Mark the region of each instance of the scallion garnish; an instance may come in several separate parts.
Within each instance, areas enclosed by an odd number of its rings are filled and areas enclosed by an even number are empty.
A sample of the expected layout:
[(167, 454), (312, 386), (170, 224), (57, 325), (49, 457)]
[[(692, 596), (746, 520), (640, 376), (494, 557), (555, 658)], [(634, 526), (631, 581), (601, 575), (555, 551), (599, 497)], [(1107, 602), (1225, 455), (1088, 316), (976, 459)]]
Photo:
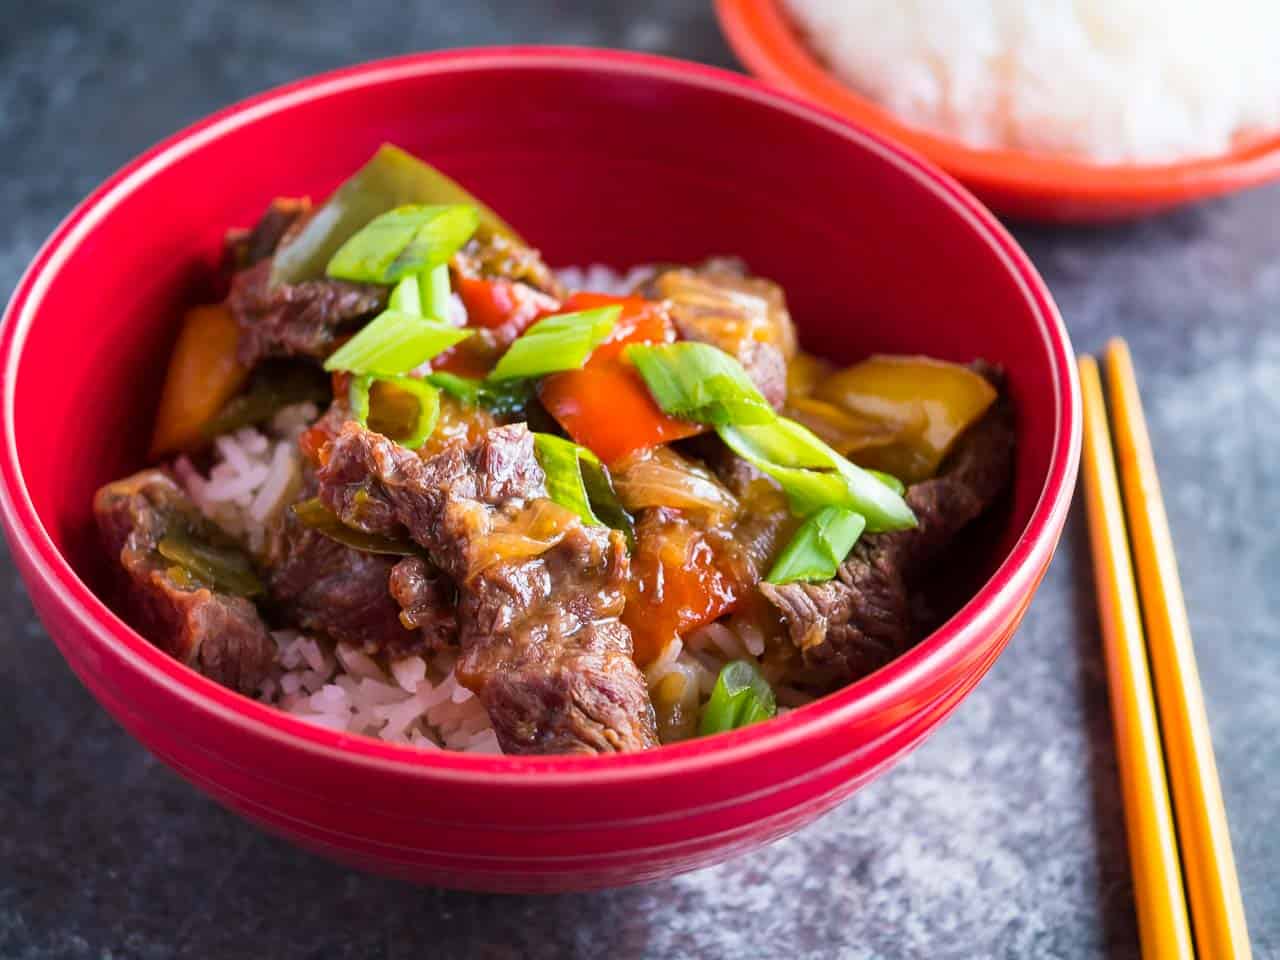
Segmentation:
[(480, 221), (476, 209), (468, 205), (404, 205), (375, 217), (341, 246), (329, 261), (326, 271), (330, 277), (357, 282), (391, 284), (410, 274), (417, 274), (444, 264), (474, 233)]
[(592, 510), (582, 476), (580, 462), (584, 454), (594, 457), (590, 452), (574, 443), (551, 434), (534, 432), (535, 454), (546, 477), (546, 485), (549, 499), (574, 512), (587, 525), (604, 525)]
[(880, 532), (913, 527), (916, 523), (914, 515), (902, 496), (885, 483), (843, 457), (806, 428), (792, 420), (780, 417), (769, 424), (719, 427), (718, 432), (723, 441), (737, 454), (777, 481), (788, 495), (795, 513), (806, 516), (826, 506), (840, 506), (860, 513), (866, 520), (867, 532)]
[(905, 494), (906, 490), (906, 486), (901, 479), (891, 474), (878, 470), (867, 468), (863, 468), (869, 474), (887, 486), (900, 496)]
[(720, 671), (710, 697), (702, 712), (699, 733), (704, 736), (731, 730), (772, 718), (777, 711), (774, 693), (768, 683), (755, 665), (743, 659), (727, 663)]
[(397, 312), (417, 317), (423, 316), (423, 311), (419, 278), (417, 274), (409, 274), (397, 282), (390, 295), (387, 306), (388, 310)]
[(630, 548), (634, 545), (634, 526), (631, 518), (618, 499), (607, 470), (596, 455), (587, 448), (552, 434), (534, 432), (535, 453), (544, 472), (549, 498), (577, 514), (585, 524), (610, 527), (623, 532)]
[(735, 358), (711, 345), (695, 342), (678, 342), (669, 344), (636, 344), (627, 348), (626, 356), (634, 364), (659, 407), (667, 414), (716, 426), (736, 424), (760, 424), (772, 421), (776, 414)]
[(608, 336), (621, 312), (619, 304), (594, 309), (545, 317), (534, 324), (512, 343), (489, 375), (491, 381), (533, 378), (556, 372), (581, 368), (597, 345)]
[(614, 487), (608, 470), (600, 460), (587, 448), (579, 446), (579, 450), (589, 452), (589, 457), (580, 456), (579, 461), (584, 486), (594, 514), (607, 526), (622, 532), (630, 550), (634, 551), (636, 544), (634, 521), (631, 515), (623, 506)]
[(483, 404), (483, 400), (488, 388), (484, 381), (455, 374), (445, 371), (432, 371), (424, 376), (423, 379), (460, 402), (465, 406), (475, 407)]
[(828, 506), (817, 511), (804, 522), (781, 552), (765, 579), (772, 584), (783, 584), (798, 581), (817, 582), (831, 580), (867, 525), (865, 519), (861, 514), (842, 507)]
[(449, 266), (442, 264), (427, 271), (420, 276), (421, 310), (423, 316), (442, 323), (448, 323), (450, 290)]
[(423, 379), (451, 396), (465, 406), (482, 407), (500, 416), (518, 416), (526, 409), (533, 394), (532, 386), (528, 381), (518, 380), (499, 382), (490, 382), (461, 376), (445, 371), (434, 371), (426, 375)]
[[(349, 389), (349, 403), (352, 419), (410, 449), (419, 447), (432, 435), (439, 416), (439, 391), (433, 386), (417, 377), (366, 375), (353, 376)], [(379, 385), (385, 386), (375, 397), (373, 388)]]
[(469, 336), (475, 332), (389, 308), (369, 323), (325, 361), (324, 370), (391, 376), (405, 374)]

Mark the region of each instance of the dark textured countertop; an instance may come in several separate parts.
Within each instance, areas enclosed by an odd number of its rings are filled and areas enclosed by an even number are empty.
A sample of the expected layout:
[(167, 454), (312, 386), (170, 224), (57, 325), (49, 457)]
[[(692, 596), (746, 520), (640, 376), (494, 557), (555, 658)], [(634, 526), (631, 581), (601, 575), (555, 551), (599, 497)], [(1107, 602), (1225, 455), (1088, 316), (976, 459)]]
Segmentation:
[[(916, 754), (818, 823), (762, 851), (671, 881), (607, 893), (536, 898), (483, 896), (417, 888), (348, 872), (265, 836), (211, 803), (131, 741), (79, 687), (34, 616), (7, 555), (0, 563), (0, 958), (437, 957), (1126, 957), (1136, 955), (1132, 897), (1083, 523), (1077, 509), (1055, 562), (1018, 636), (981, 686)], [(1079, 349), (1096, 350), (1112, 332), (1129, 337), (1144, 389), (1192, 618), (1256, 955), (1280, 956), (1280, 833), (1273, 822), (1280, 789), (1277, 689), (1280, 651), (1280, 189), (1258, 191), (1128, 227), (1017, 230), (1057, 297)], [(632, 47), (732, 66), (708, 7), (700, 2), (413, 3), (56, 1), (10, 7), (0, 53), (0, 290), (7, 295), (40, 242), (78, 199), (139, 150), (207, 112), (271, 85), (354, 61), (455, 44), (562, 42)]]

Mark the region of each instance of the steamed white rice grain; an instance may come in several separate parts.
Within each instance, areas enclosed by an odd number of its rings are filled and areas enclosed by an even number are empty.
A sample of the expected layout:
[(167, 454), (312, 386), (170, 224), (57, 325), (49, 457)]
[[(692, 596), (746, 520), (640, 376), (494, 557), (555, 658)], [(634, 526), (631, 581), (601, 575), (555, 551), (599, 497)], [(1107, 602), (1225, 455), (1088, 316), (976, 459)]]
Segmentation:
[(592, 264), (584, 266), (569, 266), (557, 269), (555, 273), (560, 282), (571, 292), (582, 291), (615, 295), (619, 296), (628, 294), (653, 277), (656, 271), (655, 267), (651, 265), (634, 266), (625, 271), (620, 271), (602, 264)]
[(406, 693), (415, 693), (418, 686), (426, 677), (426, 662), (421, 657), (411, 656), (391, 663), (391, 672), (396, 681)]
[[(486, 711), (473, 696), (456, 703), (452, 697), (459, 688), (448, 655), (431, 664), (418, 655), (387, 661), (385, 668), (375, 659), (345, 644), (327, 652), (324, 642), (290, 631), (279, 631), (274, 635), (280, 652), (278, 672), (262, 685), (260, 698), (308, 722), (331, 729), (432, 748), (444, 748), (474, 752), (500, 752)], [(313, 662), (319, 662), (321, 670), (311, 668)]]
[(249, 426), (218, 437), (214, 442), (215, 461), (207, 477), (202, 476), (187, 457), (181, 455), (173, 464), (174, 473), (198, 507), (229, 533), (242, 539), (253, 553), (263, 550), (266, 524), (294, 490), (300, 475), (300, 461), (296, 443), (297, 435), (319, 414), (314, 404), (298, 404), (280, 410), (268, 426), (268, 434)]

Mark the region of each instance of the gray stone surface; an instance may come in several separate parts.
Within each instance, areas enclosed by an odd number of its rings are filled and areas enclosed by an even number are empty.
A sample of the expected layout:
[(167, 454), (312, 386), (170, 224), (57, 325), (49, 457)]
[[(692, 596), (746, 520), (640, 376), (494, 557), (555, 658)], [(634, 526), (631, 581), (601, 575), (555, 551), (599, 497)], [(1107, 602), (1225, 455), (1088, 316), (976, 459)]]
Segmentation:
[[(914, 756), (813, 827), (763, 850), (714, 869), (630, 890), (544, 898), (491, 897), (421, 889), (347, 872), (258, 833), (179, 780), (120, 731), (71, 676), (36, 621), (7, 556), (0, 567), (0, 958), (345, 957), (1120, 957), (1136, 956), (1132, 899), (1083, 525), (1077, 510), (1054, 566), (1012, 646), (954, 718)], [(1057, 296), (1080, 349), (1096, 350), (1112, 332), (1129, 337), (1145, 391), (1184, 576), (1257, 956), (1280, 956), (1280, 835), (1273, 824), (1280, 773), (1275, 689), (1280, 659), (1280, 238), (1280, 190), (1263, 190), (1129, 227), (1018, 230)], [(595, 3), (212, 2), (8, 3), (0, 53), (0, 291), (9, 291), (39, 243), (78, 198), (141, 148), (213, 109), (272, 84), (345, 63), (417, 49), (475, 43), (560, 41), (635, 47), (732, 66), (707, 6), (697, 2)]]

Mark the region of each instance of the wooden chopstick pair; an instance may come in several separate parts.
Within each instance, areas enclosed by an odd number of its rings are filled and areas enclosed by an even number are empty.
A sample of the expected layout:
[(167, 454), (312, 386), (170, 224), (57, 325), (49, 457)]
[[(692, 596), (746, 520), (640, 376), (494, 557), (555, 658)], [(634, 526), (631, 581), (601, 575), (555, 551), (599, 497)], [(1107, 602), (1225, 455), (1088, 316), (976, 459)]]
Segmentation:
[(1097, 363), (1089, 356), (1078, 360), (1084, 409), (1083, 473), (1100, 616), (1102, 626), (1139, 929), (1144, 956), (1152, 958), (1218, 958), (1249, 958), (1251, 951), (1196, 662), (1167, 519), (1128, 347), (1121, 339), (1111, 340), (1105, 354), (1115, 453)]

